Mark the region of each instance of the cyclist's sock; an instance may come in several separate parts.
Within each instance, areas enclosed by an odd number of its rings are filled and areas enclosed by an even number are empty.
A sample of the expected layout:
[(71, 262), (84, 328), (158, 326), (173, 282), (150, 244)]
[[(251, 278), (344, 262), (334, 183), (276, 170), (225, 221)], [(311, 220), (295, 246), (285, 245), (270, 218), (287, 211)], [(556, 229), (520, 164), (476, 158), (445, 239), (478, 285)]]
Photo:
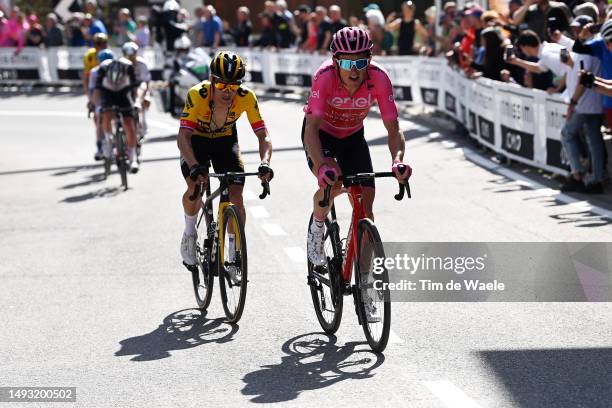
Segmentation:
[(136, 148), (132, 147), (133, 148), (128, 148), (128, 159), (130, 162), (134, 161), (134, 159), (136, 156)]
[(99, 139), (95, 141), (97, 142), (96, 143), (97, 151), (102, 151), (102, 141), (103, 140)]
[(186, 235), (197, 235), (196, 228), (197, 214), (192, 216), (185, 214), (185, 229), (184, 231)]
[(314, 220), (315, 221), (311, 223), (310, 231), (314, 233), (315, 232), (319, 232), (319, 233), (323, 230), (324, 226), (324, 220), (318, 220), (315, 216)]

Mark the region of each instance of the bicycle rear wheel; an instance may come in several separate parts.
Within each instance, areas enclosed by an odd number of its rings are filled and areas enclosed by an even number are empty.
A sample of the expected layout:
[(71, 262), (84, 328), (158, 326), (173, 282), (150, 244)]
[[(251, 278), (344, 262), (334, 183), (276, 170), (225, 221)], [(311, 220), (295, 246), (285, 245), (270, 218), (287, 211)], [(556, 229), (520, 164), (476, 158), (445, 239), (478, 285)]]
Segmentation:
[[(218, 256), (218, 267), (222, 304), (227, 318), (229, 322), (234, 323), (238, 322), (243, 312), (246, 298), (248, 278), (247, 269), (247, 247), (242, 219), (237, 209), (234, 205), (228, 205), (223, 212), (223, 223), (220, 227), (221, 231), (220, 237), (223, 237), (223, 242), (219, 241)], [(234, 244), (233, 257), (230, 251), (230, 236), (233, 235)]]
[[(372, 221), (368, 219), (361, 219), (358, 226), (358, 239), (357, 260), (355, 264), (355, 283), (356, 303), (359, 320), (362, 326), (369, 345), (376, 352), (382, 352), (386, 347), (389, 336), (391, 320), (391, 311), (390, 296), (387, 283), (389, 282), (388, 273), (385, 267), (381, 273), (374, 273), (373, 263), (375, 258), (385, 258), (384, 251), (378, 230)], [(379, 281), (376, 286), (375, 290), (375, 281)]]
[(119, 172), (121, 179), (121, 183), (125, 190), (129, 189), (128, 188), (128, 184), (127, 177), (128, 168), (127, 147), (125, 138), (125, 134), (121, 131), (117, 131), (115, 135), (116, 139), (115, 144), (117, 148), (117, 157), (116, 161)]
[[(324, 249), (328, 260), (327, 265), (321, 266), (314, 266), (308, 259), (308, 282), (315, 311), (318, 320), (323, 330), (328, 334), (334, 334), (338, 329), (342, 318), (343, 302), (341, 270), (342, 256), (342, 250), (340, 242), (338, 230), (332, 226), (330, 221), (326, 218), (324, 237)], [(312, 215), (308, 227), (308, 229), (313, 221)]]
[(198, 306), (201, 310), (205, 310), (209, 305), (212, 297), (214, 278), (214, 264), (211, 260), (212, 241), (208, 236), (211, 220), (205, 208), (202, 208), (197, 223), (197, 231), (198, 235), (196, 255), (196, 269), (192, 269), (192, 280), (196, 299)]

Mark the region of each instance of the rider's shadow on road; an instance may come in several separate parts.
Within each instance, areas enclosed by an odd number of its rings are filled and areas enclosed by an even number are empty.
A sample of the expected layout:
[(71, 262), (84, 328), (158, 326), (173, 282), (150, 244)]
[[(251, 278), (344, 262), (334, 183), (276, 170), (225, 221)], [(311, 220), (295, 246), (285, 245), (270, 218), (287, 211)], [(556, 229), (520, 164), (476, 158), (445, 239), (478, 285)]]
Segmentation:
[(171, 356), (171, 351), (187, 349), (210, 343), (225, 343), (231, 341), (238, 330), (237, 325), (227, 323), (222, 319), (208, 319), (197, 309), (186, 309), (169, 314), (155, 330), (147, 334), (130, 338), (120, 341), (121, 348), (116, 352), (114, 356), (124, 356), (133, 355), (132, 361), (148, 361), (166, 358)]
[[(251, 402), (260, 403), (272, 403), (288, 401), (296, 399), (302, 391), (320, 389), (348, 379), (364, 379), (372, 377), (375, 369), (383, 363), (384, 355), (375, 353), (367, 348), (367, 343), (350, 342), (342, 346), (336, 346), (336, 337), (320, 333), (311, 333), (292, 338), (283, 344), (282, 350), (286, 355), (282, 356), (280, 364), (263, 366), (261, 370), (249, 373), (242, 379), (246, 384), (242, 390), (243, 395), (252, 395)], [(357, 346), (366, 344), (366, 348), (356, 349)]]

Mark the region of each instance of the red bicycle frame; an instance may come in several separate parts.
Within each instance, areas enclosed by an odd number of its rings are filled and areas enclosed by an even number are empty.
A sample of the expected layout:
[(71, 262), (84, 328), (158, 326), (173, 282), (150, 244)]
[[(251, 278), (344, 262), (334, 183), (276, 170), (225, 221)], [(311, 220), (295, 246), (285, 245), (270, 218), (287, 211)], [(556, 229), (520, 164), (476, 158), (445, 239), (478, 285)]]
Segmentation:
[(361, 219), (366, 218), (364, 209), (362, 203), (362, 187), (359, 185), (352, 185), (348, 187), (348, 192), (353, 208), (351, 219), (351, 223), (348, 231), (346, 249), (344, 256), (342, 270), (342, 275), (344, 282), (349, 283), (351, 279), (354, 259), (355, 257), (358, 244), (358, 239), (357, 234), (358, 224)]

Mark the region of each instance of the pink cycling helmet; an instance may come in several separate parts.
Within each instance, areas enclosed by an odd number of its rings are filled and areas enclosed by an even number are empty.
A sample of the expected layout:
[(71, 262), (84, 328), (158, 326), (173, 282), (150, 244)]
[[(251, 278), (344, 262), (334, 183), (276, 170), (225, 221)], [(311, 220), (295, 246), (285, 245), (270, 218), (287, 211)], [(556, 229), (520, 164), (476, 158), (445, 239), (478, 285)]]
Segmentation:
[(373, 46), (370, 36), (368, 32), (358, 27), (345, 27), (335, 33), (330, 45), (330, 49), (334, 55), (341, 54), (356, 54), (366, 52), (370, 53)]

